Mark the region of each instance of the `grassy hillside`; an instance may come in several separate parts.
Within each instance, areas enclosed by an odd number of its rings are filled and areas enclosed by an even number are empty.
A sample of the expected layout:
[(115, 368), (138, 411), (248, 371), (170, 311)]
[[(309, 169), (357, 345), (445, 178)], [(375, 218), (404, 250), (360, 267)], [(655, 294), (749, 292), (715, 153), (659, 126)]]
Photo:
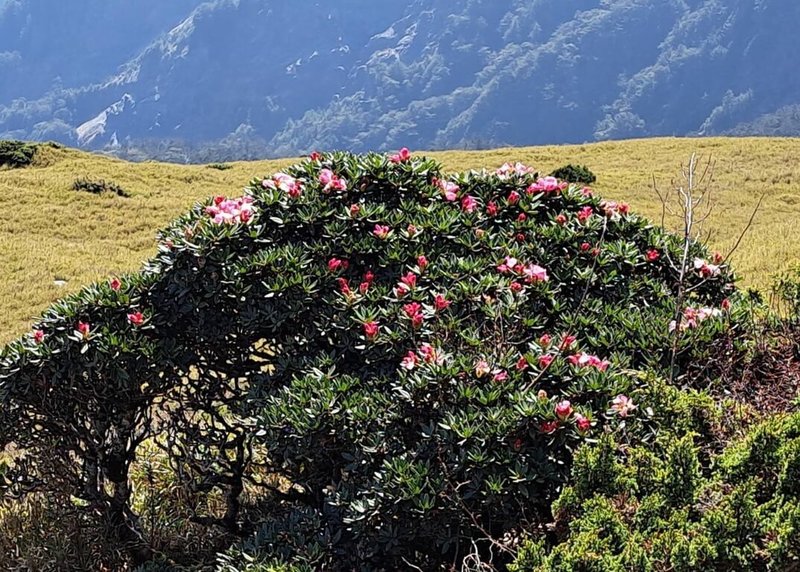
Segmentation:
[[(235, 195), (254, 176), (270, 173), (291, 160), (234, 163), (228, 170), (155, 163), (134, 164), (66, 149), (42, 148), (33, 166), (24, 169), (0, 171), (0, 206), (5, 214), (0, 234), (0, 343), (27, 330), (31, 321), (49, 302), (91, 281), (135, 269), (155, 250), (155, 231), (200, 198), (216, 194)], [(661, 188), (666, 190), (693, 150), (715, 159), (714, 211), (704, 228), (711, 233), (711, 246), (725, 253), (737, 239), (761, 193), (766, 193), (764, 204), (750, 232), (733, 259), (745, 286), (766, 288), (775, 274), (790, 267), (800, 256), (800, 237), (795, 228), (800, 209), (800, 139), (653, 139), (583, 145), (500, 149), (488, 151), (430, 153), (451, 170), (499, 166), (502, 162), (519, 160), (547, 172), (566, 163), (587, 164), (599, 178), (594, 188), (605, 197), (629, 201), (635, 210), (659, 220), (662, 206), (652, 189), (653, 175)], [(70, 190), (76, 178), (103, 179), (119, 184), (131, 197), (97, 196)]]

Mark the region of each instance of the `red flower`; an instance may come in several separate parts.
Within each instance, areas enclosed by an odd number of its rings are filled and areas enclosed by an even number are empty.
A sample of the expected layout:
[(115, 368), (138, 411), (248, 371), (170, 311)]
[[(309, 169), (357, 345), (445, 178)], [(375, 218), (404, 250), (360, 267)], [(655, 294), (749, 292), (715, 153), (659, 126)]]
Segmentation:
[(341, 293), (345, 295), (349, 295), (352, 293), (347, 279), (343, 277), (337, 278), (337, 280)]
[(575, 423), (578, 430), (582, 433), (587, 432), (591, 427), (591, 421), (584, 416), (580, 414), (576, 414), (575, 419)]
[(316, 151), (313, 151), (309, 156), (309, 160), (312, 161), (318, 161), (322, 159), (322, 154)]
[(557, 224), (562, 225), (562, 226), (566, 224), (568, 219), (567, 218), (564, 214), (560, 214), (556, 217), (555, 221), (556, 219)]
[(219, 205), (225, 201), (225, 197), (223, 196), (215, 196), (213, 200), (214, 204), (218, 206)]
[(511, 191), (508, 196), (507, 200), (509, 204), (515, 204), (518, 202), (520, 197), (519, 193), (515, 191)]
[(115, 277), (110, 280), (109, 284), (110, 288), (114, 291), (119, 291), (121, 287), (121, 281), (117, 278)]
[(538, 342), (541, 347), (544, 348), (548, 348), (552, 342), (552, 338), (549, 334), (545, 333), (540, 337)]
[(522, 291), (524, 287), (522, 283), (516, 281), (511, 283), (510, 287), (513, 293), (518, 293)]
[(400, 278), (402, 283), (411, 289), (415, 288), (417, 281), (417, 276), (413, 272), (409, 272)]
[(496, 216), (498, 212), (498, 208), (496, 203), (493, 201), (491, 201), (487, 204), (486, 209), (486, 214), (491, 217), (492, 217)]
[(722, 255), (718, 252), (714, 252), (712, 258), (712, 262), (717, 265), (721, 264), (724, 260)]
[(361, 210), (361, 208), (359, 204), (351, 204), (349, 208), (349, 213), (352, 218), (357, 217)]
[(539, 356), (538, 361), (539, 366), (542, 370), (548, 368), (552, 362), (554, 358), (554, 356), (547, 354)]
[(591, 206), (585, 206), (578, 212), (577, 217), (582, 223), (587, 221), (593, 214), (593, 210)]
[(723, 310), (729, 310), (731, 306), (731, 303), (729, 299), (727, 298), (721, 302), (721, 306)]
[(137, 311), (137, 312), (127, 314), (128, 321), (135, 326), (141, 326), (144, 322), (144, 317), (141, 312)]
[(559, 425), (559, 421), (553, 420), (551, 421), (546, 421), (542, 422), (540, 428), (543, 433), (551, 433), (558, 429)]
[(363, 324), (364, 332), (368, 340), (373, 340), (378, 336), (380, 327), (378, 323), (374, 321), (369, 321)]
[(401, 298), (405, 296), (410, 291), (408, 287), (406, 285), (402, 284), (398, 284), (396, 288), (394, 290), (396, 297)]
[(328, 270), (331, 272), (338, 272), (339, 270), (343, 270), (347, 268), (348, 264), (344, 261), (335, 257), (328, 260)]
[(585, 252), (591, 249), (591, 244), (587, 242), (583, 242), (580, 246), (581, 251)]
[(364, 281), (371, 284), (374, 280), (375, 276), (372, 271), (367, 271), (364, 275)]
[(515, 236), (516, 241), (519, 242), (524, 242), (526, 239), (526, 237), (524, 233), (517, 233)]
[(420, 304), (416, 302), (412, 302), (404, 305), (403, 308), (404, 312), (410, 317), (420, 312), (422, 308)]
[(649, 249), (646, 253), (646, 257), (649, 262), (653, 262), (659, 259), (660, 257), (660, 253), (658, 250), (654, 249)]
[(516, 369), (521, 371), (522, 370), (526, 369), (528, 367), (528, 363), (527, 359), (524, 355), (520, 357), (516, 363)]
[(578, 339), (573, 335), (565, 335), (562, 339), (560, 349), (565, 350), (569, 349)]
[(417, 266), (419, 267), (420, 271), (424, 271), (427, 267), (428, 266), (428, 262), (427, 258), (423, 255), (419, 255), (417, 259)]
[(370, 285), (370, 282), (365, 281), (359, 284), (359, 291), (362, 295), (366, 294), (369, 289)]
[(434, 306), (437, 311), (441, 311), (445, 309), (450, 306), (451, 302), (446, 299), (444, 295), (440, 294), (436, 294), (434, 301)]
[(596, 247), (591, 249), (590, 254), (594, 257), (595, 257), (599, 256), (600, 252), (601, 252), (599, 247)]
[(36, 330), (33, 333), (33, 337), (34, 341), (38, 344), (42, 343), (45, 337), (44, 331), (40, 330)]
[(81, 334), (84, 339), (88, 338), (90, 334), (90, 329), (91, 329), (89, 324), (81, 321), (79, 321), (77, 325), (77, 331)]
[(517, 218), (518, 223), (519, 222), (523, 222), (527, 220), (527, 215), (524, 213), (520, 213)]

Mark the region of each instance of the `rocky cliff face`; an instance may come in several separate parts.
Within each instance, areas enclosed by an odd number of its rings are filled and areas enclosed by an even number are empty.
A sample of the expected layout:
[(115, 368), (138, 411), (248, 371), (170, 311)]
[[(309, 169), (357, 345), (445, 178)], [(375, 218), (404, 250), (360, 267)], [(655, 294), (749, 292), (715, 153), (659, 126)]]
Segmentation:
[[(215, 0), (143, 0), (134, 4), (123, 0), (77, 0), (57, 4), (46, 0), (0, 0), (0, 137), (56, 140), (95, 149), (113, 147), (120, 152), (163, 155), (165, 147), (189, 149), (176, 158), (197, 158), (198, 150), (211, 146), (234, 154), (284, 155), (320, 148), (470, 147), (565, 142), (658, 135), (707, 134), (735, 131), (752, 133), (790, 114), (780, 112), (800, 102), (800, 79), (795, 66), (800, 50), (793, 31), (800, 19), (800, 4), (792, 0), (418, 0), (403, 2), (364, 0)], [(780, 132), (795, 130), (796, 120)]]

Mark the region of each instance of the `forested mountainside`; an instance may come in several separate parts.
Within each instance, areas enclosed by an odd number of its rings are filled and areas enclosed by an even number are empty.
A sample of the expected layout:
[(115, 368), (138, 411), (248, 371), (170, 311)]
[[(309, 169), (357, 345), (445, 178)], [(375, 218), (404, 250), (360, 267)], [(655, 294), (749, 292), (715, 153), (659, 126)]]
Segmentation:
[(0, 0), (0, 138), (52, 139), (90, 149), (105, 149), (130, 158), (156, 157), (178, 161), (289, 155), (316, 149), (463, 148), (586, 141), (662, 135), (759, 134), (799, 135), (800, 76), (795, 71), (800, 49), (794, 33), (800, 18), (800, 4), (793, 0), (418, 0), (403, 2), (364, 0), (215, 0), (143, 0), (134, 4), (123, 0)]

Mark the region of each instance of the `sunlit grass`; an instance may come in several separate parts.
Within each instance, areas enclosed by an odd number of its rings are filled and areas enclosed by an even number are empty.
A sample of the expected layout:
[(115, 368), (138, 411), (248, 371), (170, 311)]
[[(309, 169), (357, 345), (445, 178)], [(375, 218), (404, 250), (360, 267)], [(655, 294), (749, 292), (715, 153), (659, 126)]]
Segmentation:
[[(33, 167), (0, 171), (0, 207), (4, 213), (0, 230), (0, 343), (27, 330), (31, 322), (50, 302), (94, 280), (134, 270), (155, 251), (155, 232), (196, 201), (213, 194), (237, 195), (252, 177), (267, 174), (293, 161), (289, 160), (232, 163), (229, 170), (155, 163), (133, 164), (67, 149), (42, 148)], [(732, 247), (762, 193), (766, 196), (756, 221), (732, 260), (745, 286), (766, 289), (774, 275), (791, 267), (800, 257), (800, 233), (796, 232), (795, 222), (800, 216), (800, 139), (713, 139), (653, 139), (581, 145), (429, 153), (452, 171), (497, 166), (506, 161), (523, 161), (547, 173), (567, 163), (585, 164), (599, 177), (594, 187), (603, 197), (628, 201), (636, 211), (659, 221), (662, 206), (652, 188), (653, 176), (662, 190), (668, 188), (693, 151), (715, 160), (712, 200), (717, 204), (704, 229), (711, 233), (710, 245), (724, 253)], [(79, 177), (112, 181), (130, 193), (131, 197), (99, 196), (71, 191), (72, 182)]]

